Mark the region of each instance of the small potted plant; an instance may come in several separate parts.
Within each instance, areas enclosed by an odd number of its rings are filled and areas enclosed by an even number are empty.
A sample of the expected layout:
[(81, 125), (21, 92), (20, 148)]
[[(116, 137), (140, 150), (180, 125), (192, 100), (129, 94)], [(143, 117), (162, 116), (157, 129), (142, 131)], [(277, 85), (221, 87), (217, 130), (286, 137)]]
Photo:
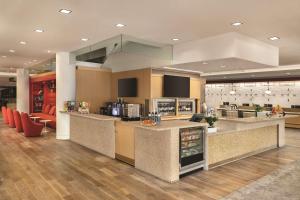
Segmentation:
[(212, 133), (217, 132), (217, 127), (215, 127), (214, 123), (219, 119), (215, 116), (208, 116), (206, 117), (205, 118), (206, 122), (209, 124), (208, 131), (208, 133)]
[(261, 117), (266, 115), (264, 111), (263, 113), (263, 109), (260, 105), (256, 104), (255, 106), (254, 104), (256, 117)]

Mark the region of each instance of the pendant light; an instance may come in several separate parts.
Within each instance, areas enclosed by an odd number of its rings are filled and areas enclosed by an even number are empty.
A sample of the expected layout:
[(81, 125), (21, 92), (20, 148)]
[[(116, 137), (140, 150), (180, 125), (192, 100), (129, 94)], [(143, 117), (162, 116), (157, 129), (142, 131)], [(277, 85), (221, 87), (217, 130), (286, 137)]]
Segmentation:
[(269, 86), (269, 80), (268, 82), (268, 88), (265, 92), (265, 94), (270, 95), (272, 93)]
[(233, 88), (233, 82), (232, 84), (232, 88), (230, 92), (228, 92), (232, 95), (236, 94), (236, 92)]

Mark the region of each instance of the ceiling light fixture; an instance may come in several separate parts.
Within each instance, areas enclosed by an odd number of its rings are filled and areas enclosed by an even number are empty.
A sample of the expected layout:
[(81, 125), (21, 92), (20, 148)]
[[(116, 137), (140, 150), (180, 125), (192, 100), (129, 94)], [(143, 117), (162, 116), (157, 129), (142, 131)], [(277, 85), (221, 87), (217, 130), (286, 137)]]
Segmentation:
[(273, 36), (268, 39), (274, 41), (276, 40), (279, 40), (280, 38), (276, 36)]
[(179, 38), (174, 38), (171, 40), (175, 41), (179, 41)]
[(7, 58), (7, 56), (3, 55), (2, 58)]
[(85, 42), (88, 41), (88, 38), (82, 38), (81, 40)]
[(73, 11), (66, 9), (60, 9), (59, 12), (63, 14), (69, 14)]
[(51, 53), (51, 51), (49, 50), (47, 50), (47, 53)]
[(237, 27), (243, 24), (244, 23), (238, 21), (236, 22), (231, 23), (231, 25)]
[(11, 49), (12, 50), (8, 50), (10, 51), (8, 52), (15, 53), (15, 50)]
[(270, 86), (268, 81), (268, 87), (266, 91), (265, 90), (265, 94), (270, 95), (272, 93), (269, 86)]
[(234, 86), (232, 82), (232, 88), (230, 92), (228, 92), (232, 95), (236, 94), (236, 91), (234, 90)]
[(124, 24), (119, 23), (115, 25), (116, 27), (121, 28), (127, 26)]
[(38, 33), (43, 33), (45, 31), (42, 29), (35, 29), (34, 31)]
[(203, 65), (207, 65), (209, 63), (205, 62), (202, 62)]
[(28, 44), (24, 41), (20, 41), (20, 44), (24, 45)]

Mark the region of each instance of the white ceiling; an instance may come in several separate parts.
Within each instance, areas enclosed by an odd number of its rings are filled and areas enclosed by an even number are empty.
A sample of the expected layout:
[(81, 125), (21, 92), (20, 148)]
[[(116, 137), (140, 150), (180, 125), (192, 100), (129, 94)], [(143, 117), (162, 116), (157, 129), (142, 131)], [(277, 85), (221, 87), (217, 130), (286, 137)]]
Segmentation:
[[(41, 61), (53, 57), (55, 52), (62, 51), (72, 51), (122, 33), (143, 39), (157, 42), (174, 44), (229, 32), (235, 31), (279, 47), (280, 51), (280, 65), (300, 63), (300, 0), (202, 0), (133, 0), (129, 1), (119, 0), (44, 0), (40, 1), (32, 0), (0, 0), (0, 67), (23, 67), (25, 62), (32, 66), (35, 59)], [(70, 9), (74, 12), (69, 15), (63, 15), (57, 11), (62, 8)], [(245, 24), (238, 28), (233, 27), (229, 24), (235, 21), (241, 21)], [(278, 41), (271, 41), (266, 38), (274, 35), (278, 36), (282, 39)], [(114, 27), (118, 22), (128, 25), (121, 29)], [(45, 29), (45, 33), (35, 33), (33, 30), (39, 28)], [(82, 42), (80, 38), (89, 38), (89, 42)], [(180, 41), (173, 42), (171, 38), (180, 38)], [(8, 49), (15, 49), (16, 53), (10, 53)], [(27, 41), (26, 45), (19, 44), (20, 41)], [(8, 58), (1, 58), (4, 54)], [(51, 49), (51, 53), (46, 52)]]

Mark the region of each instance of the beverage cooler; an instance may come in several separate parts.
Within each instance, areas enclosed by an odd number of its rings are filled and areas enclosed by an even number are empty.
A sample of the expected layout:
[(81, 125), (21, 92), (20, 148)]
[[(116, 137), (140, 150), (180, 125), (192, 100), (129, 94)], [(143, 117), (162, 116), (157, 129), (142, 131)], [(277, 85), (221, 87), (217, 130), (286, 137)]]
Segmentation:
[(179, 148), (180, 175), (186, 174), (187, 173), (204, 167), (205, 162), (204, 159), (205, 140), (204, 136), (205, 130), (201, 127), (196, 127), (192, 128), (186, 128), (180, 129), (179, 133), (180, 135), (179, 145), (180, 149)]
[(178, 114), (182, 115), (187, 114), (194, 114), (196, 112), (195, 107), (196, 109), (195, 103), (195, 99), (178, 99)]
[(157, 112), (163, 116), (175, 116), (176, 114), (176, 100), (174, 99), (167, 99), (164, 98), (160, 99), (153, 99), (153, 110)]

